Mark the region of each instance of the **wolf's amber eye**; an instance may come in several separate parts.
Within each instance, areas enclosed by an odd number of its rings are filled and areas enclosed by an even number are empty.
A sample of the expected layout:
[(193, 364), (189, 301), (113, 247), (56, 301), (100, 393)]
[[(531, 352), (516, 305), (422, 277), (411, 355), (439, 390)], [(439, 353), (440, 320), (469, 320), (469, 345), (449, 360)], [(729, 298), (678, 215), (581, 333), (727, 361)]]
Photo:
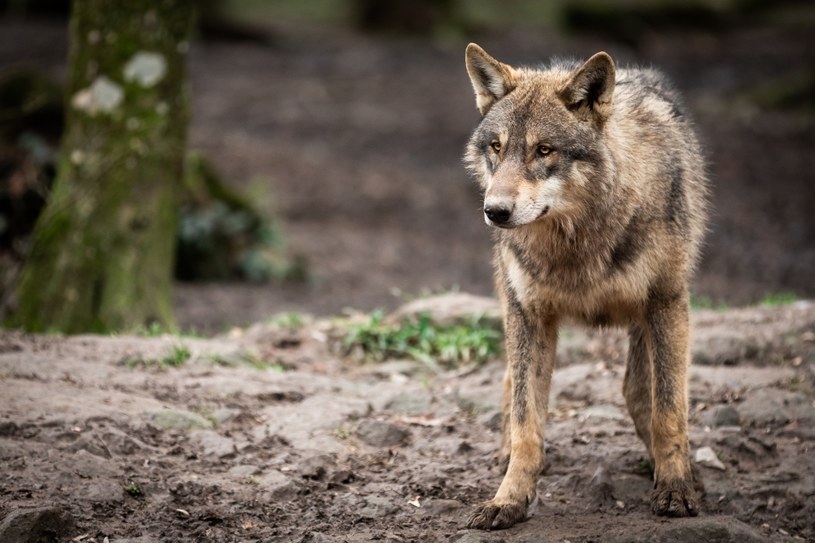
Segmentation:
[(544, 157), (548, 156), (552, 153), (553, 149), (547, 145), (539, 145), (537, 148), (537, 154), (542, 157)]
[(501, 150), (501, 143), (496, 140), (492, 140), (489, 145), (492, 150), (498, 154)]

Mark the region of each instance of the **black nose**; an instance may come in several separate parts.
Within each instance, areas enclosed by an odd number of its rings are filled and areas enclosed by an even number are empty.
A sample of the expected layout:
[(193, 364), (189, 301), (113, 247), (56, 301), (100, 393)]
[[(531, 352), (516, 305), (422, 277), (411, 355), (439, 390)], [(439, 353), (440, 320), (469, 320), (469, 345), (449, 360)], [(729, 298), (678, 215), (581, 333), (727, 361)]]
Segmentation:
[(488, 206), (484, 208), (484, 212), (488, 219), (495, 224), (502, 224), (506, 223), (509, 219), (511, 215), (511, 209), (501, 206)]

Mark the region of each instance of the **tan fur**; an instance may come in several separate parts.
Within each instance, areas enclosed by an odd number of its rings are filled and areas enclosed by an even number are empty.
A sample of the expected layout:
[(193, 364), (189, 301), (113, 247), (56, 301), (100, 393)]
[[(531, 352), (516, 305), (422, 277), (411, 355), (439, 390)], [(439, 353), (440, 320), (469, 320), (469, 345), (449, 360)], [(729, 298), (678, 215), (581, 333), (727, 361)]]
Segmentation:
[(477, 108), (485, 116), (467, 146), (465, 161), (484, 191), (485, 221), (497, 227), (495, 253), (496, 283), (504, 310), (508, 366), (504, 381), (504, 434), (500, 457), (508, 460), (506, 475), (493, 499), (479, 506), (469, 519), (469, 527), (502, 529), (524, 519), (535, 497), (537, 477), (544, 464), (543, 433), (559, 323), (568, 319), (592, 325), (620, 325), (629, 327), (630, 348), (623, 392), (637, 431), (655, 465), (655, 483), (651, 507), (656, 514), (678, 516), (696, 515), (699, 507), (692, 485), (688, 454), (686, 376), (689, 359), (688, 284), (705, 228), (707, 186), (698, 142), (675, 93), (657, 71), (617, 69), (609, 55), (600, 52), (581, 65), (560, 62), (539, 70), (510, 67), (492, 58), (473, 43), (467, 49), (466, 64), (476, 95)]

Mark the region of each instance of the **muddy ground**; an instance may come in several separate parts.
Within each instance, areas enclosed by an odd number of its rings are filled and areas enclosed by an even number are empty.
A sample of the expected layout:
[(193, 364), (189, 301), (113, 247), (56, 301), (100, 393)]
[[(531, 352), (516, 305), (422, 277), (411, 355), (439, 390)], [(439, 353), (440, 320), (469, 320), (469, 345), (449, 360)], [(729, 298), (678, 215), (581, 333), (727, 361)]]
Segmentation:
[[(658, 519), (649, 513), (650, 474), (620, 393), (626, 339), (620, 332), (563, 331), (546, 435), (547, 465), (539, 483), (540, 507), (528, 521), (500, 533), (463, 530), (469, 507), (493, 494), (501, 478), (496, 462), (502, 365), (500, 361), (436, 372), (420, 363), (401, 359), (368, 365), (339, 356), (335, 339), (343, 335), (328, 321), (313, 321), (294, 329), (264, 323), (211, 339), (79, 336), (67, 338), (6, 332), (0, 335), (0, 464), (0, 541), (26, 541), (19, 530), (53, 529), (56, 541), (113, 542), (508, 542), (703, 542), (815, 541), (815, 303), (801, 301), (788, 306), (695, 313), (694, 366), (690, 374), (691, 450), (712, 452), (715, 458), (696, 462), (706, 488), (701, 515), (693, 519)], [(160, 363), (181, 345), (191, 351), (191, 359), (176, 368)]]

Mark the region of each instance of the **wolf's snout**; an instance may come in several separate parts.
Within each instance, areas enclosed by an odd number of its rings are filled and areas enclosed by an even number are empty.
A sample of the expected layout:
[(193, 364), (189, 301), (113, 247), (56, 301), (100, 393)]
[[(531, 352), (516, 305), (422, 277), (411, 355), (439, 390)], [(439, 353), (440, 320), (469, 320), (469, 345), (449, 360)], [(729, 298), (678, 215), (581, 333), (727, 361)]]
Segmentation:
[(484, 212), (489, 221), (496, 225), (501, 225), (507, 223), (512, 213), (512, 209), (504, 205), (485, 205)]

